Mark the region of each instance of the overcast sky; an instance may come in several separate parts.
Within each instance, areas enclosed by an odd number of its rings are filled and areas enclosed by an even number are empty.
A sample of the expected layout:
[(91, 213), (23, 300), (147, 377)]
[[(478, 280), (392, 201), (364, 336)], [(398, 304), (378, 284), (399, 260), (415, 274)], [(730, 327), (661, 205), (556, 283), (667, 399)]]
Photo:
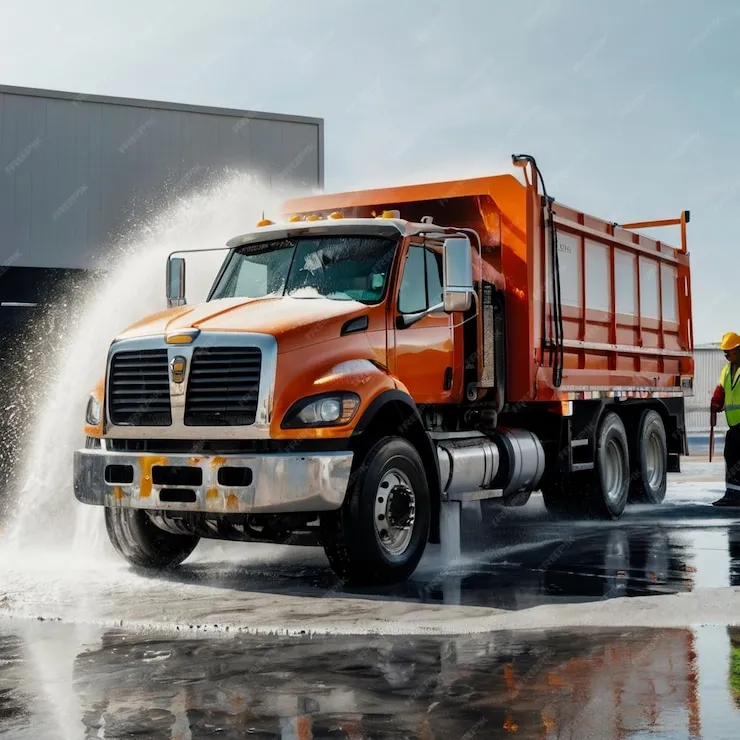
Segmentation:
[[(692, 211), (689, 235), (694, 275), (695, 341), (711, 341), (729, 329), (740, 331), (739, 293), (740, 251), (736, 230), (740, 203), (740, 3), (736, 0), (530, 0), (129, 0), (115, 3), (98, 0), (3, 0), (0, 30), (0, 82), (5, 84), (316, 116), (326, 121), (326, 190), (335, 190), (445, 178), (458, 178), (510, 171), (510, 153), (522, 151), (536, 155), (551, 194), (564, 203), (616, 222), (678, 216), (684, 208)], [(678, 234), (664, 233), (664, 238), (677, 244)]]

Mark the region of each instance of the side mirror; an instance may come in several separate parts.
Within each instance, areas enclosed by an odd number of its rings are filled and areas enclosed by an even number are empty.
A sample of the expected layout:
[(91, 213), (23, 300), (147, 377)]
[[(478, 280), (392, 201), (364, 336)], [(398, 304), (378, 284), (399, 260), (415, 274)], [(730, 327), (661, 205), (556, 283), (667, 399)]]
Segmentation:
[(443, 247), (443, 304), (445, 313), (462, 312), (470, 309), (475, 291), (473, 280), (473, 264), (470, 240), (464, 236), (456, 236), (445, 239)]
[(185, 305), (186, 301), (185, 296), (185, 276), (186, 272), (185, 263), (185, 259), (180, 257), (169, 257), (167, 265), (167, 276), (166, 280), (167, 304), (168, 307), (179, 306)]

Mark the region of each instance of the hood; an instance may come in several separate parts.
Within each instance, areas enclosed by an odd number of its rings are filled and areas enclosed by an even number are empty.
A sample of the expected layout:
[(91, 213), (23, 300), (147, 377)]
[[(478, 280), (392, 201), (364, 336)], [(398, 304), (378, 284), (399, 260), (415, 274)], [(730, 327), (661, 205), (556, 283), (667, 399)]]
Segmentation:
[[(324, 298), (263, 297), (254, 299), (236, 298), (221, 299), (190, 306), (177, 307), (151, 315), (134, 324), (116, 338), (124, 339), (167, 334), (184, 329), (197, 328), (204, 332), (255, 332), (269, 334), (276, 337), (281, 351), (288, 351), (296, 341), (305, 346), (338, 337), (341, 325), (347, 320), (368, 312), (369, 307), (359, 302), (335, 300)], [(310, 328), (309, 339), (305, 335)]]

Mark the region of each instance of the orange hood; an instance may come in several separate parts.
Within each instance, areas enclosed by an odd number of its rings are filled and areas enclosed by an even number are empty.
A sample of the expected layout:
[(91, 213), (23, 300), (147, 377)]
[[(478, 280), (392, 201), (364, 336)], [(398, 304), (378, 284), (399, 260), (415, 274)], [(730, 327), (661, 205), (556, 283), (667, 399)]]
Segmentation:
[(369, 307), (359, 302), (324, 298), (263, 297), (254, 299), (234, 298), (221, 299), (190, 306), (177, 307), (151, 315), (137, 322), (117, 336), (117, 340), (171, 333), (182, 329), (197, 328), (205, 332), (255, 332), (269, 334), (277, 338), (279, 351), (288, 351), (338, 337), (342, 324), (347, 320), (367, 312)]

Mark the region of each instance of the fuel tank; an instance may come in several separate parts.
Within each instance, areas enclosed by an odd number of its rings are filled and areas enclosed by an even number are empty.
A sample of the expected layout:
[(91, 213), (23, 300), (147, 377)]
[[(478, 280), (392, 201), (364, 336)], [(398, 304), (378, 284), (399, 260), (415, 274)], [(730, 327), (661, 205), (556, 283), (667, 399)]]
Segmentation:
[(521, 429), (500, 429), (490, 436), (475, 432), (439, 437), (435, 440), (439, 462), (441, 489), (444, 497), (451, 498), (465, 494), (473, 498), (499, 497), (519, 492), (536, 490), (544, 472), (545, 457), (542, 445), (535, 433)]

